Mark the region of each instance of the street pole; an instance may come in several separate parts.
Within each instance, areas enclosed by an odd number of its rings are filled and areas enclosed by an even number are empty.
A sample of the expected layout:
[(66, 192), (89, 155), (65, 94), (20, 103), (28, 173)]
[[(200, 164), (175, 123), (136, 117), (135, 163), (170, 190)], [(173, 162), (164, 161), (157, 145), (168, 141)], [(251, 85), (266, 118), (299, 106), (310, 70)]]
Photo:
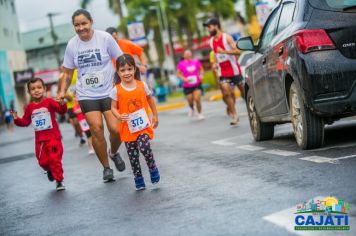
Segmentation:
[[(174, 62), (175, 64), (174, 53), (174, 49), (172, 43), (172, 39), (171, 41), (170, 35), (168, 31), (169, 30), (168, 19), (166, 14), (165, 7), (163, 4), (163, 0), (150, 0), (153, 2), (158, 2), (161, 13), (162, 20), (164, 28), (164, 39), (163, 43), (165, 44), (167, 43), (170, 51), (169, 55), (172, 65), (173, 70), (175, 67)], [(168, 39), (168, 43), (167, 41)]]
[(58, 39), (58, 37), (55, 33), (53, 24), (53, 20), (52, 18), (57, 15), (59, 14), (57, 13), (48, 13), (47, 16), (49, 18), (50, 28), (51, 36), (53, 40), (53, 51), (55, 55), (57, 62), (58, 68), (60, 68), (61, 64), (61, 62), (59, 54), (59, 48), (57, 43)]

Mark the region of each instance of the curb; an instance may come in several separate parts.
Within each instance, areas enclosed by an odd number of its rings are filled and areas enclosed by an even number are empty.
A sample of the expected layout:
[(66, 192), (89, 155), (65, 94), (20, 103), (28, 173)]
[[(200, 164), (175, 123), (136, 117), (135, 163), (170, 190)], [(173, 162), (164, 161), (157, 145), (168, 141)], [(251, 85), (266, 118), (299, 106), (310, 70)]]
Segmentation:
[[(223, 97), (221, 93), (219, 94), (218, 94), (210, 96), (208, 100), (211, 102), (214, 101), (218, 101), (222, 100), (222, 96)], [(242, 96), (241, 95), (239, 90), (236, 90), (235, 92), (235, 96), (238, 97)]]
[(159, 112), (171, 110), (179, 108), (182, 108), (186, 106), (186, 103), (181, 102), (177, 102), (179, 103), (175, 103), (166, 105), (157, 106), (157, 111)]

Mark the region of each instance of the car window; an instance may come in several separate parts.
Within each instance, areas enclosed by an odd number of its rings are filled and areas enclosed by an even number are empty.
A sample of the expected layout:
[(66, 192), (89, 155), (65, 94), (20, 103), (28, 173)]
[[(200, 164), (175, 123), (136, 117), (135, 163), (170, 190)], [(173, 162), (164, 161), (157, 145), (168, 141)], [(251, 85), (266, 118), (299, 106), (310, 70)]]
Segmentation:
[(279, 33), (287, 27), (293, 20), (294, 13), (295, 7), (295, 3), (291, 2), (287, 3), (286, 2), (283, 6), (280, 16), (279, 24), (278, 25), (277, 34)]
[(356, 5), (356, 1), (354, 0), (309, 0), (309, 3), (314, 7), (325, 10), (342, 11), (342, 9)]
[(260, 49), (265, 49), (272, 40), (275, 35), (275, 31), (278, 19), (279, 14), (279, 10), (277, 8), (272, 14), (269, 19), (263, 31), (263, 36), (262, 34)]

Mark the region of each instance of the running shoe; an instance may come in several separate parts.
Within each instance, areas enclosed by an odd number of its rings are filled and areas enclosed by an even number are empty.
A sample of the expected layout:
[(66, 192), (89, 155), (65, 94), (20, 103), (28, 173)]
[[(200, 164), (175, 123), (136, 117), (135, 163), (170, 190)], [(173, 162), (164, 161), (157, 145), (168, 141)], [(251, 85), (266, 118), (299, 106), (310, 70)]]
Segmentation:
[(103, 173), (103, 178), (104, 182), (109, 182), (114, 181), (113, 169), (112, 171), (112, 169), (108, 167), (109, 168), (104, 168)]
[(82, 138), (80, 140), (80, 144), (78, 145), (83, 146), (86, 142), (86, 140)]
[(239, 122), (239, 118), (237, 117), (233, 117), (230, 123), (230, 125), (237, 125)]
[(95, 154), (95, 153), (94, 149), (89, 149), (88, 154), (90, 155)]
[(143, 190), (147, 187), (145, 185), (144, 178), (142, 176), (138, 176), (134, 178), (136, 189), (136, 191)]
[(52, 173), (49, 171), (47, 171), (47, 176), (49, 181), (51, 182), (55, 181), (54, 180)]
[(197, 116), (198, 120), (204, 120), (205, 118), (200, 112)]
[(154, 168), (149, 170), (150, 174), (150, 176), (152, 184), (157, 184), (160, 180), (160, 174), (157, 167)]
[(60, 191), (65, 190), (65, 185), (64, 187), (63, 182), (57, 182), (56, 185), (56, 191)]
[(121, 172), (125, 170), (126, 167), (125, 164), (118, 151), (117, 153), (113, 155), (109, 149), (109, 154), (110, 158), (114, 163), (117, 169), (117, 170)]

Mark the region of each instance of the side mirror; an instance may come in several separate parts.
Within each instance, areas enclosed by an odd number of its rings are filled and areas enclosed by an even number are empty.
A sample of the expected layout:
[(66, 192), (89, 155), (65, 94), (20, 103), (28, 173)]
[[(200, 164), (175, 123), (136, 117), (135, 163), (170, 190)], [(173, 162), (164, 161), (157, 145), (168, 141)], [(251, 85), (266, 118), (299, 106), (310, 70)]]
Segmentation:
[(248, 37), (244, 37), (238, 40), (237, 44), (236, 45), (238, 49), (242, 50), (251, 51), (255, 51), (255, 47), (253, 43), (252, 39), (249, 35)]

